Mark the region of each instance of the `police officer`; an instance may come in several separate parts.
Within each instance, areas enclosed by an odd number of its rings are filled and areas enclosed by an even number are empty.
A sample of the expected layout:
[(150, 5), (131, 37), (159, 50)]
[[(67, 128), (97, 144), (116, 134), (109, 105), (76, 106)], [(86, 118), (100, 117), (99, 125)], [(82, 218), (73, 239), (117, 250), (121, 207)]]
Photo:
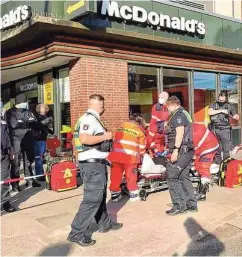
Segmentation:
[[(1, 104), (1, 180), (4, 181), (9, 179), (10, 177), (10, 159), (13, 159), (14, 157), (11, 146), (9, 135), (8, 128), (5, 121), (4, 120), (2, 114), (2, 101)], [(10, 200), (11, 199), (10, 192), (10, 187), (9, 183), (7, 184), (2, 184), (1, 189), (1, 210), (5, 210), (7, 212), (13, 212), (17, 210), (11, 205)]]
[[(219, 165), (222, 161), (222, 159), (227, 159), (230, 155), (229, 151), (230, 151), (232, 146), (231, 143), (231, 127), (229, 119), (230, 117), (237, 121), (239, 120), (239, 116), (236, 112), (235, 106), (228, 102), (228, 96), (226, 91), (221, 91), (216, 102), (210, 105), (208, 110), (208, 114), (210, 117), (211, 122), (210, 126), (212, 130), (216, 135), (220, 144), (220, 148), (218, 152), (215, 157), (215, 163)], [(222, 154), (223, 152), (223, 156), (222, 158)]]
[[(11, 164), (11, 178), (19, 178), (20, 176), (19, 172), (21, 159), (23, 158), (24, 168), (24, 172), (26, 176), (33, 176), (32, 165), (35, 159), (34, 152), (34, 143), (32, 131), (31, 129), (32, 125), (38, 123), (33, 113), (28, 110), (28, 105), (27, 98), (24, 94), (16, 95), (15, 103), (15, 107), (9, 109), (6, 113), (6, 122), (9, 127), (10, 137), (12, 145), (15, 158), (14, 159)], [(34, 179), (32, 179), (26, 182), (26, 186), (40, 187), (41, 185), (37, 183)], [(12, 190), (16, 192), (20, 190), (18, 182), (12, 183)]]
[(181, 107), (179, 99), (175, 96), (171, 96), (167, 102), (167, 107), (170, 114), (166, 127), (166, 131), (167, 143), (171, 156), (170, 161), (167, 165), (167, 183), (173, 205), (173, 208), (165, 212), (170, 215), (176, 215), (184, 213), (188, 211), (197, 211), (197, 204), (192, 183), (189, 178), (190, 165), (192, 161), (194, 153), (193, 143), (192, 136), (192, 121), (189, 114)]
[(105, 233), (111, 230), (117, 230), (121, 228), (122, 224), (113, 222), (107, 212), (106, 203), (107, 175), (107, 163), (106, 159), (111, 149), (111, 145), (112, 133), (107, 131), (103, 123), (101, 122), (100, 117), (104, 112), (104, 97), (100, 95), (94, 94), (89, 97), (89, 110), (77, 121), (75, 128), (74, 137), (76, 149), (78, 152), (78, 158), (80, 171), (84, 186), (84, 191), (83, 200), (75, 217), (72, 223), (70, 232), (67, 240), (74, 242), (82, 246), (90, 246), (95, 244), (95, 240), (91, 239), (90, 223), (95, 219), (99, 227), (99, 232)]

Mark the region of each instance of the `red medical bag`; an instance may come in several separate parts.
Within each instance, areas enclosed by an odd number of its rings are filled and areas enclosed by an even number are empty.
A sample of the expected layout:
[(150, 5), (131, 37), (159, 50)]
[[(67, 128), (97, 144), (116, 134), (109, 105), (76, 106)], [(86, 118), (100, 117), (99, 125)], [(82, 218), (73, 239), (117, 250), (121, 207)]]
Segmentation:
[(73, 189), (77, 187), (77, 168), (75, 163), (70, 161), (60, 161), (62, 162), (55, 163), (51, 165), (51, 172), (47, 175), (46, 176), (46, 180), (49, 185), (49, 189), (51, 189), (54, 191), (63, 191)]
[(230, 188), (234, 188), (242, 185), (242, 160), (231, 160), (227, 165), (225, 180), (225, 186)]

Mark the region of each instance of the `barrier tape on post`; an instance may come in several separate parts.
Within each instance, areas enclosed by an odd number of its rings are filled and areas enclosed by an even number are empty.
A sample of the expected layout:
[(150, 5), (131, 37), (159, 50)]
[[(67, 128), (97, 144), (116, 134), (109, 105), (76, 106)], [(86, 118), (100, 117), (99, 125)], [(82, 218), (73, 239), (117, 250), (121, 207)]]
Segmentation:
[[(19, 178), (9, 179), (5, 180), (0, 182), (0, 185), (5, 184), (11, 183), (14, 182), (18, 182), (22, 180), (27, 180), (35, 178), (42, 177), (47, 176), (45, 175), (51, 176), (51, 173), (43, 173), (45, 174), (31, 176)], [(76, 171), (78, 174), (79, 169), (68, 169), (71, 171)]]

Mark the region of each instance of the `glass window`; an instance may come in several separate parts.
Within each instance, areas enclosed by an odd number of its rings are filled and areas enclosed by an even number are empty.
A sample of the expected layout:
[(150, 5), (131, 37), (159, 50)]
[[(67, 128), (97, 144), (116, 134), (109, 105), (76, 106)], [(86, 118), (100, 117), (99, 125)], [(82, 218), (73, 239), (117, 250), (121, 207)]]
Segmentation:
[(210, 119), (208, 115), (208, 108), (211, 103), (215, 101), (216, 97), (216, 74), (203, 72), (194, 72), (194, 121), (198, 123), (206, 124), (207, 126), (210, 121)]
[(151, 111), (153, 104), (157, 103), (158, 97), (158, 80), (157, 76), (158, 72), (158, 69), (153, 67), (148, 67), (132, 65), (129, 65), (128, 70), (129, 74), (128, 78), (129, 96), (129, 103), (130, 113), (142, 113), (144, 117), (146, 122), (149, 123), (151, 116)]
[(60, 131), (62, 142), (62, 151), (71, 151), (72, 149), (71, 125), (70, 106), (70, 95), (69, 74), (69, 69), (67, 68), (59, 71), (59, 92), (60, 100), (59, 98), (60, 106), (60, 118), (61, 122), (60, 127)]
[(237, 112), (238, 113), (240, 117), (240, 121), (238, 123), (237, 121), (232, 119), (230, 120), (230, 124), (238, 131), (234, 131), (233, 136), (233, 144), (236, 145), (240, 143), (241, 142), (240, 137), (241, 131), (241, 127), (242, 107), (242, 92), (241, 94), (242, 86), (242, 82), (241, 77), (237, 75), (227, 74), (221, 74), (220, 79), (221, 83), (220, 88), (221, 86), (221, 90), (226, 90), (228, 93), (228, 100), (235, 105)]
[(174, 95), (178, 97), (181, 102), (181, 104), (188, 112), (189, 110), (189, 93), (188, 89), (189, 79), (188, 80), (189, 72), (187, 71), (174, 69), (170, 69), (164, 68), (163, 71), (163, 85), (164, 91), (168, 92), (170, 96)]

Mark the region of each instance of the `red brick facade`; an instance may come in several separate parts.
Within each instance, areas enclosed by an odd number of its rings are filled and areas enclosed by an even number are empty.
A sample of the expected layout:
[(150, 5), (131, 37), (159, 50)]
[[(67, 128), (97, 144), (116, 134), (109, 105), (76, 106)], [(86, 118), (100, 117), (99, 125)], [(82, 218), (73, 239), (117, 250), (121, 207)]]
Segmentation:
[(129, 112), (128, 91), (128, 66), (127, 62), (102, 58), (88, 57), (84, 57), (70, 63), (69, 80), (70, 78), (70, 91), (71, 113), (71, 123), (73, 127), (78, 117), (87, 109), (88, 103), (88, 98), (90, 95), (95, 93), (103, 95), (106, 99), (105, 104), (105, 113), (103, 116), (104, 122), (109, 130), (114, 131), (120, 124), (122, 122), (127, 120)]

